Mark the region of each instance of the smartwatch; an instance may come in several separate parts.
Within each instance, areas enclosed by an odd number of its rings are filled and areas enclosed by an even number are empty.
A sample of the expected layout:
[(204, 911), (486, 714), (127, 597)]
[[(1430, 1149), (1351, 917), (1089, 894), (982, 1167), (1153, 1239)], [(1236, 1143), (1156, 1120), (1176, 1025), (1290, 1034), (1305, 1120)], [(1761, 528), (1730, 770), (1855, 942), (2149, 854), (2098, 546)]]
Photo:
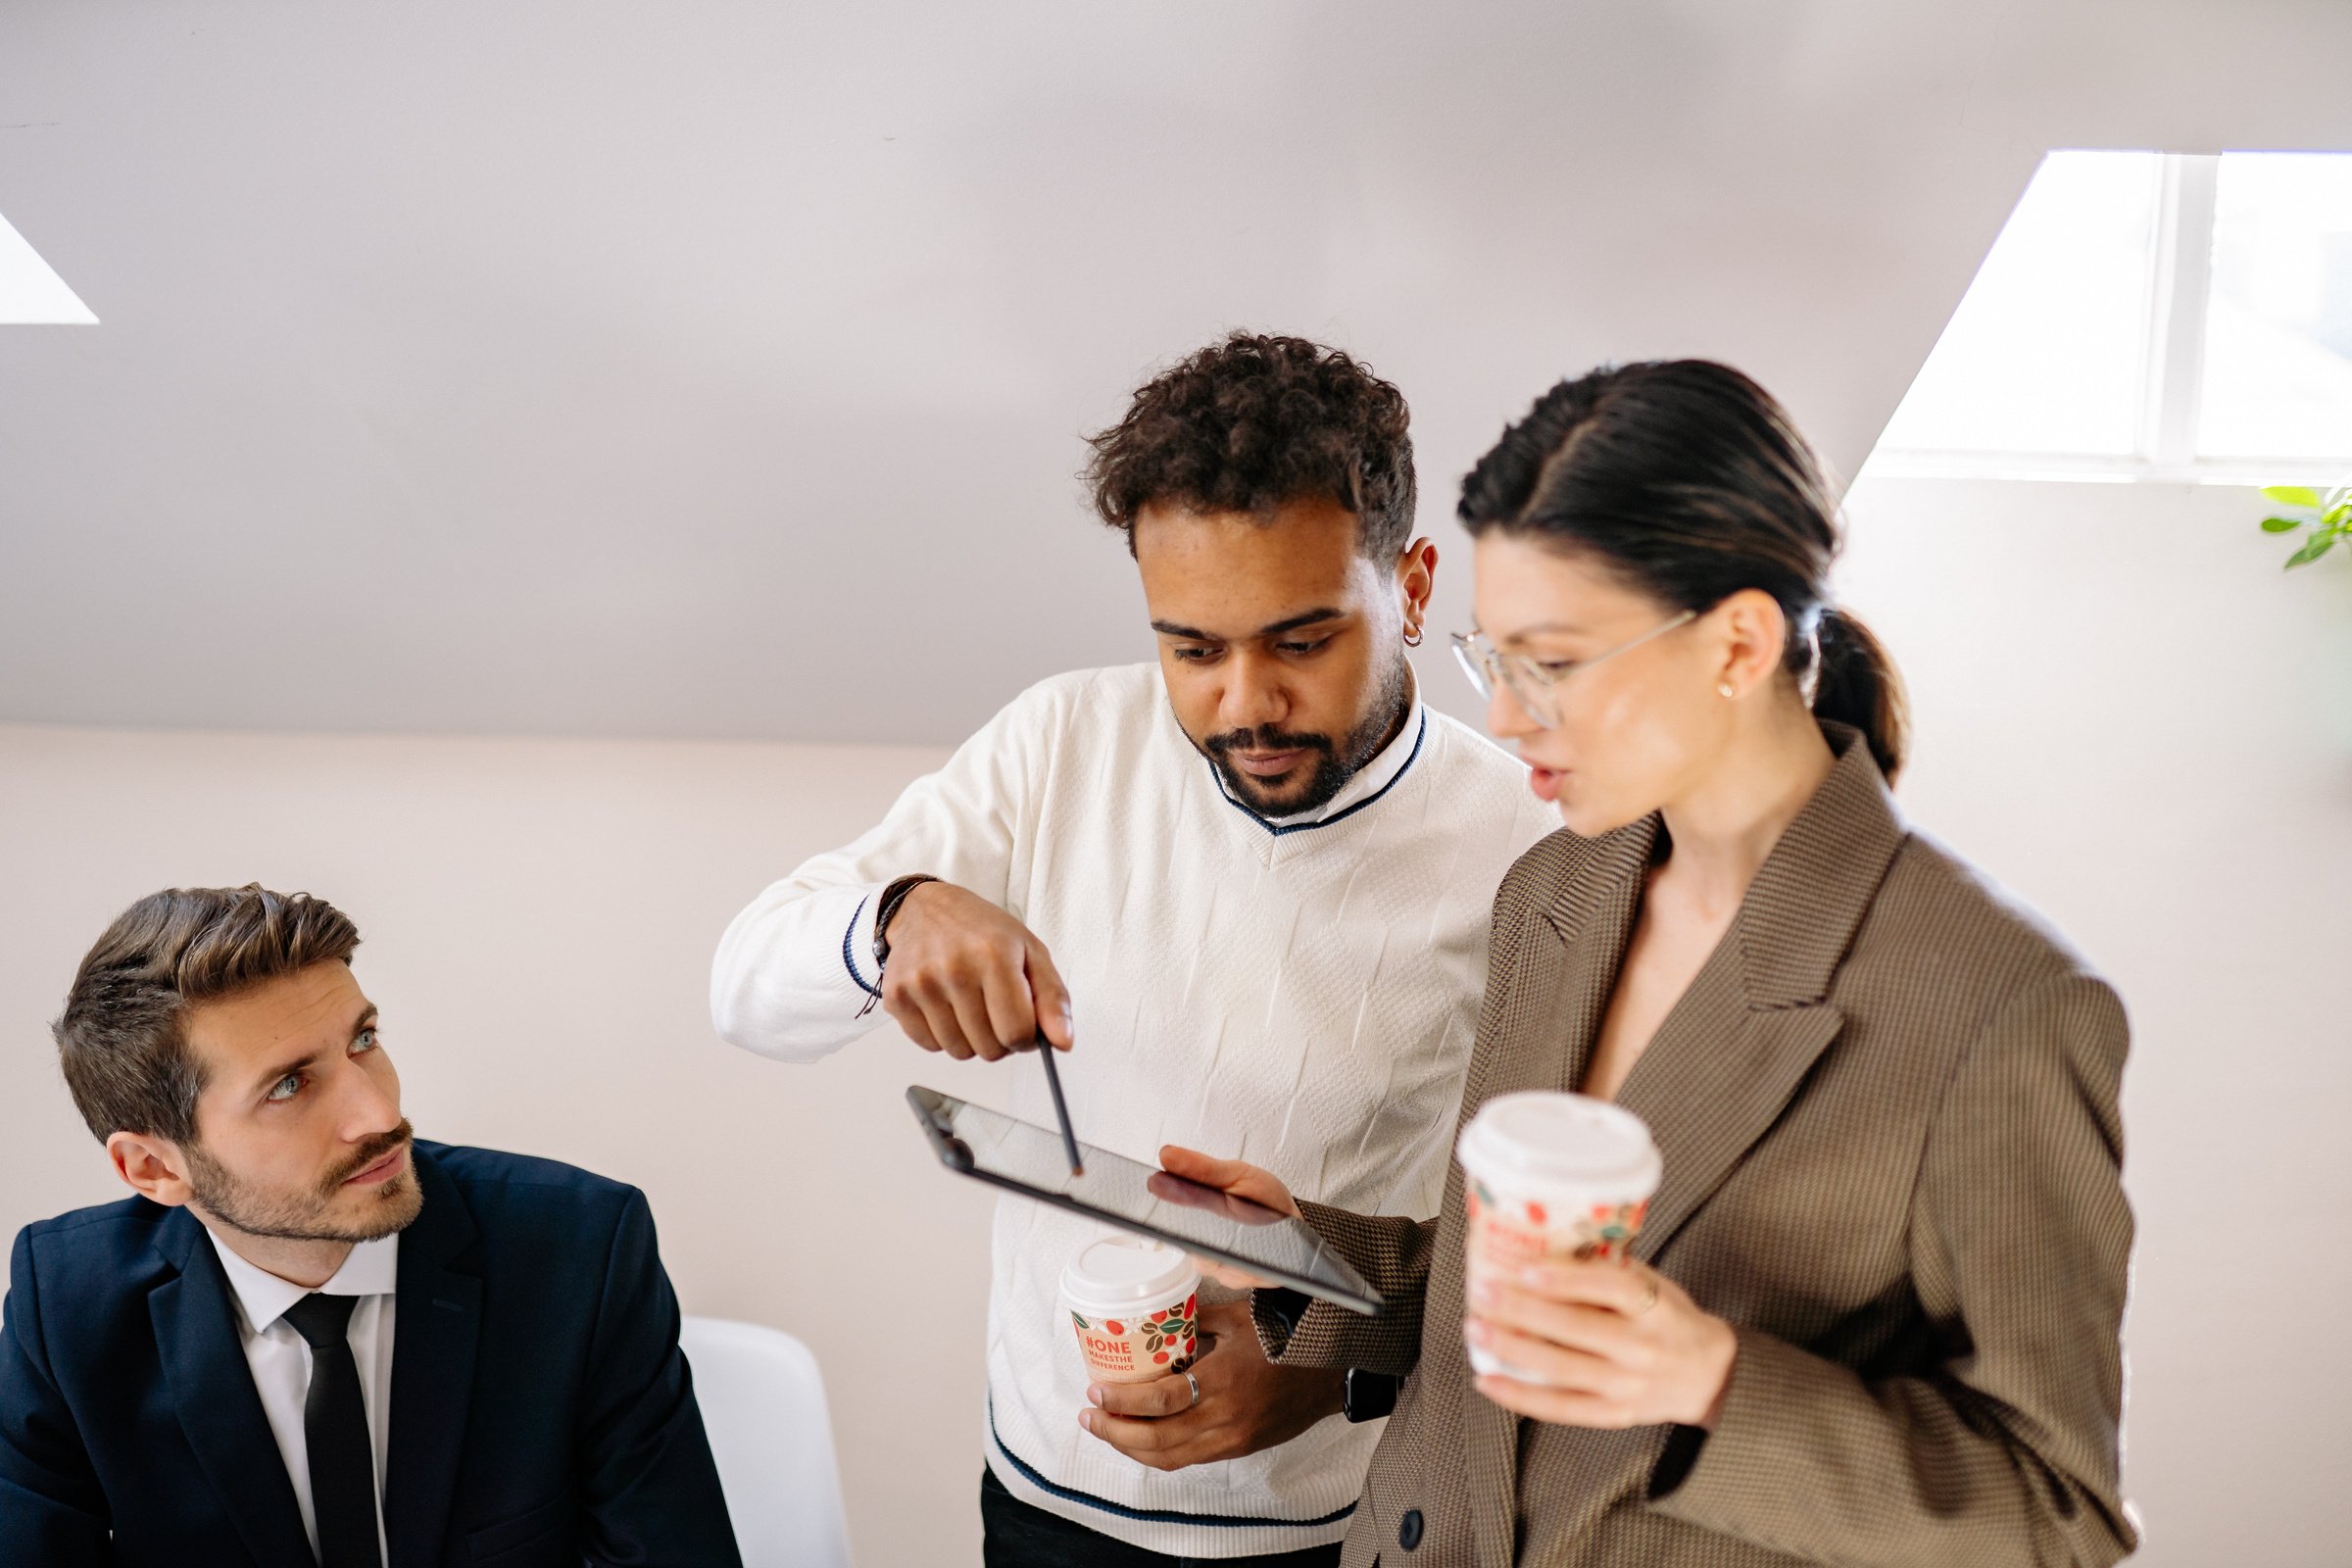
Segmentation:
[(1344, 1413), (1348, 1423), (1359, 1423), (1391, 1415), (1397, 1401), (1400, 1381), (1397, 1377), (1361, 1368), (1348, 1368), (1344, 1383)]
[[(1378, 1373), (1362, 1368), (1348, 1368), (1343, 1383), (1343, 1410), (1348, 1421), (1355, 1424), (1391, 1415), (1397, 1400), (1401, 1380), (1395, 1375)], [(1286, 1337), (1295, 1331), (1311, 1302), (1311, 1298), (1294, 1289), (1268, 1287), (1253, 1292), (1253, 1309), (1261, 1309), (1279, 1324)]]

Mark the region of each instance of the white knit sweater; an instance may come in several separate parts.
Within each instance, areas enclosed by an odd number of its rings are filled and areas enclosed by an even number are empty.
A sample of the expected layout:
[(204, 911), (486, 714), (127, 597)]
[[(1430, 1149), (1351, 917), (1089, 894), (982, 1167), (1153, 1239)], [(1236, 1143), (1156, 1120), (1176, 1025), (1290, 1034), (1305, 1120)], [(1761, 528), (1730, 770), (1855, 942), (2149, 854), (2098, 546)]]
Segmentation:
[[(1061, 1069), (1074, 1123), (1086, 1141), (1151, 1163), (1167, 1141), (1263, 1164), (1302, 1196), (1361, 1211), (1426, 1217), (1436, 1210), (1483, 984), (1490, 903), (1508, 864), (1558, 821), (1526, 788), (1521, 764), (1464, 725), (1416, 705), (1397, 739), (1320, 811), (1272, 823), (1240, 807), (1175, 722), (1155, 664), (1059, 675), (1018, 697), (935, 773), (910, 785), (880, 824), (846, 849), (816, 857), (762, 894), (729, 927), (713, 964), (712, 1012), (720, 1035), (781, 1059), (811, 1060), (875, 1028), (871, 933), (876, 895), (895, 877), (925, 870), (1000, 904), (1043, 939), (1073, 995), (1077, 1046)], [(990, 1468), (1017, 1498), (1161, 1553), (1211, 1557), (1293, 1550), (1344, 1536), (1381, 1424), (1328, 1419), (1290, 1444), (1240, 1459), (1166, 1474), (1135, 1463), (1077, 1426), (1087, 1378), (1055, 1294), (1062, 1263), (1100, 1231), (1076, 1217), (1008, 1196), (997, 1208), (988, 1344), (990, 1396), (983, 1441)], [(1042, 1074), (1009, 1073), (1012, 1112), (1053, 1125)]]

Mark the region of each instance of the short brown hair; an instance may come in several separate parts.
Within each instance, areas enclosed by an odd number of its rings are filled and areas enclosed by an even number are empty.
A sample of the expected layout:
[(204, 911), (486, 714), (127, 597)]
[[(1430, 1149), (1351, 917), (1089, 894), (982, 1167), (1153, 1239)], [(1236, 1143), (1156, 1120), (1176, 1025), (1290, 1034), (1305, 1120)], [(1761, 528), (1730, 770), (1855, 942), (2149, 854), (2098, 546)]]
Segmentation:
[(1121, 422), (1090, 438), (1094, 456), (1085, 473), (1100, 516), (1129, 536), (1140, 510), (1155, 502), (1268, 517), (1283, 504), (1309, 497), (1331, 499), (1357, 515), (1362, 553), (1384, 563), (1403, 550), (1413, 531), (1417, 500), (1408, 408), (1399, 390), (1346, 353), (1297, 337), (1236, 332), (1182, 361), (1139, 389)]
[(194, 1144), (197, 1102), (206, 1082), (202, 1063), (189, 1049), (181, 1024), (188, 1005), (221, 998), (327, 959), (347, 961), (361, 940), (353, 922), (330, 905), (304, 893), (279, 894), (251, 883), (236, 889), (171, 889), (143, 898), (117, 917), (81, 961), (60, 1017), (52, 1026), (69, 1089), (87, 1125), (102, 1143), (117, 1130)]

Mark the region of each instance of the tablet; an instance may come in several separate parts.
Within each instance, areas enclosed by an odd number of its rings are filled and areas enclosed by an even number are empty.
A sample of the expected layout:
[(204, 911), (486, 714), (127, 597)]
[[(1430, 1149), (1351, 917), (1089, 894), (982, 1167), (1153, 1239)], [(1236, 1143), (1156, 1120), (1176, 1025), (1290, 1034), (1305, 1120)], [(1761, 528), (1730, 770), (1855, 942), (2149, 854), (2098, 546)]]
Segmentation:
[(1081, 1143), (1084, 1174), (1071, 1175), (1060, 1134), (916, 1085), (906, 1095), (941, 1161), (958, 1174), (1240, 1269), (1369, 1316), (1385, 1305), (1381, 1295), (1302, 1221), (1120, 1155)]

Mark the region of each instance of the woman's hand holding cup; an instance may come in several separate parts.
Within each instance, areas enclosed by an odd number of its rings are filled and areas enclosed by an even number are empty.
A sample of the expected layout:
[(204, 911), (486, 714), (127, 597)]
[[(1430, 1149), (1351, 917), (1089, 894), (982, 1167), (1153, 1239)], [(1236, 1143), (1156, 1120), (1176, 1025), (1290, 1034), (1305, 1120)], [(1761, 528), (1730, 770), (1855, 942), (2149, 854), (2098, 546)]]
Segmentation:
[(1561, 1259), (1530, 1264), (1510, 1274), (1489, 1274), (1470, 1283), (1465, 1333), (1470, 1344), (1514, 1369), (1544, 1380), (1541, 1385), (1496, 1372), (1476, 1377), (1475, 1388), (1493, 1401), (1525, 1416), (1577, 1427), (1614, 1429), (1669, 1423), (1713, 1429), (1737, 1354), (1737, 1338), (1728, 1323), (1701, 1310), (1678, 1285), (1642, 1263)]

